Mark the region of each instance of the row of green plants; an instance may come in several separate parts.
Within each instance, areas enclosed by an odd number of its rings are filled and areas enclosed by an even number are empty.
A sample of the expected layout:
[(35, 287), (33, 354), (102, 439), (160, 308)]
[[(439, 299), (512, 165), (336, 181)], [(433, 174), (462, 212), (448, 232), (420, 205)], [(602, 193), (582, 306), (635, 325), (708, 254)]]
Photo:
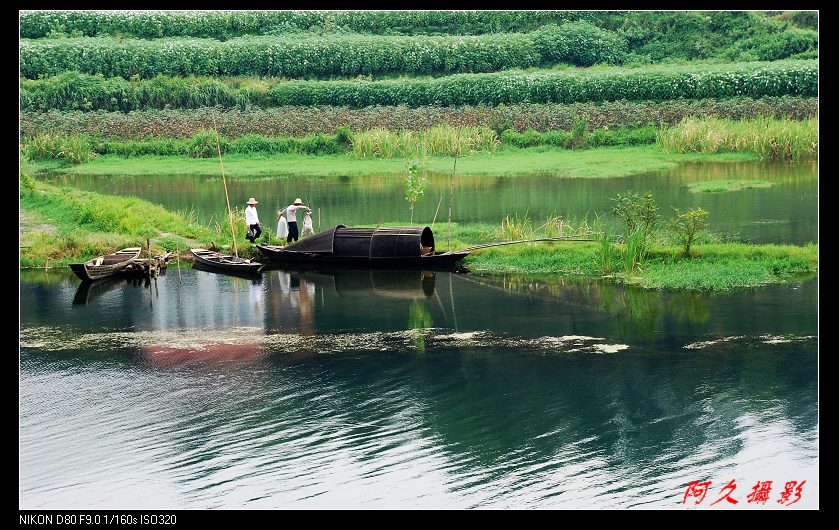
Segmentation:
[(110, 155), (125, 157), (148, 156), (187, 156), (197, 158), (210, 158), (218, 156), (218, 148), (225, 154), (270, 154), (293, 153), (313, 155), (346, 153), (350, 150), (351, 137), (348, 129), (341, 129), (335, 135), (319, 134), (297, 138), (291, 137), (268, 137), (252, 134), (232, 139), (221, 136), (217, 147), (215, 132), (203, 130), (188, 138), (150, 138), (143, 140), (111, 140), (83, 135), (64, 136), (47, 133), (23, 140), (23, 154), (33, 160), (57, 159), (75, 163), (85, 163), (95, 156)]
[(613, 32), (625, 40), (634, 56), (652, 61), (671, 58), (700, 59), (710, 58), (775, 60), (799, 53), (813, 51), (817, 46), (818, 12), (812, 11), (792, 11), (777, 13), (737, 11), (632, 11), (395, 11), (365, 12), (290, 11), (190, 12), (23, 12), (20, 17), (20, 36), (26, 38), (108, 35), (149, 39), (165, 37), (202, 37), (223, 40), (244, 35), (351, 33), (391, 35), (472, 35), (494, 33), (530, 32), (545, 25), (584, 21)]
[(658, 143), (668, 152), (689, 152), (710, 153), (752, 151), (758, 153), (762, 158), (775, 159), (789, 159), (812, 158), (818, 156), (818, 117), (802, 120), (771, 119), (761, 118), (754, 120), (738, 121), (716, 118), (698, 118), (692, 117), (686, 119), (678, 125), (661, 131)]
[(22, 77), (33, 78), (54, 75), (71, 70), (108, 76), (150, 78), (157, 75), (252, 76), (320, 79), (324, 78), (390, 74), (420, 75), (494, 71), (560, 63), (588, 66), (598, 63), (620, 64), (626, 59), (626, 41), (615, 34), (584, 22), (573, 22), (562, 26), (550, 25), (531, 33), (516, 33), (473, 36), (375, 36), (361, 35), (241, 37), (227, 41), (175, 38), (149, 40), (90, 37), (20, 41), (20, 70)]
[[(568, 149), (658, 144), (667, 152), (755, 152), (763, 158), (776, 159), (812, 158), (818, 155), (818, 119), (792, 120), (760, 117), (754, 120), (737, 121), (712, 118), (687, 118), (676, 126), (659, 128), (655, 126), (590, 129), (584, 120), (578, 119), (569, 130), (537, 131), (531, 129), (523, 132), (506, 129), (499, 133), (487, 126), (467, 127), (442, 125), (419, 131), (378, 128), (357, 132), (344, 125), (337, 127), (335, 134), (317, 134), (300, 137), (270, 137), (257, 134), (249, 134), (234, 138), (221, 136), (218, 143), (222, 153), (239, 154), (269, 154), (294, 153), (311, 155), (348, 153), (357, 158), (426, 158), (430, 156), (458, 156), (480, 151), (492, 152), (503, 146), (522, 148), (549, 146)], [(213, 157), (217, 155), (216, 136), (214, 132), (200, 130), (188, 138), (109, 139), (94, 135), (42, 133), (35, 136), (21, 138), (24, 153), (34, 160), (61, 159), (74, 163), (83, 163), (98, 155), (113, 155), (127, 157), (150, 155), (169, 156)]]
[(779, 61), (770, 63), (698, 64), (625, 68), (598, 68), (586, 70), (461, 74), (432, 79), (313, 81), (249, 80), (159, 76), (152, 79), (131, 81), (116, 77), (109, 78), (69, 72), (54, 77), (36, 80), (20, 79), (20, 103), (22, 111), (71, 110), (101, 110), (125, 112), (144, 109), (222, 107), (332, 106), (355, 108), (404, 105), (409, 107), (554, 103), (569, 104), (585, 102), (632, 101), (745, 97), (755, 98), (787, 96), (818, 96), (818, 61)]
[(569, 149), (590, 147), (644, 145), (656, 143), (659, 128), (653, 125), (637, 128), (622, 127), (614, 129), (597, 129), (588, 133), (587, 123), (579, 119), (570, 130), (558, 130), (541, 132), (531, 129), (520, 133), (509, 129), (502, 132), (500, 136), (501, 143), (521, 148), (549, 145)]
[(242, 35), (265, 35), (304, 31), (315, 32), (348, 31), (373, 34), (450, 34), (459, 35), (530, 31), (546, 24), (591, 18), (592, 13), (561, 11), (344, 11), (278, 11), (150, 12), (38, 11), (20, 13), (20, 35), (24, 38), (41, 38), (56, 35), (96, 36), (100, 35), (127, 36), (151, 39), (165, 37), (203, 37), (223, 40)]
[[(338, 127), (336, 134), (319, 134), (302, 137), (268, 137), (256, 134), (250, 134), (235, 138), (219, 136), (219, 146), (223, 154), (270, 154), (293, 153), (310, 155), (331, 154), (350, 154), (356, 158), (414, 158), (425, 159), (430, 156), (460, 156), (479, 151), (493, 152), (504, 145), (521, 148), (545, 145), (570, 149), (613, 146), (651, 144), (655, 142), (657, 129), (652, 126), (636, 129), (624, 128), (587, 132), (585, 122), (579, 120), (570, 131), (552, 131), (541, 133), (530, 130), (523, 133), (507, 130), (499, 134), (487, 127), (466, 127), (438, 126), (422, 131), (375, 129), (354, 133), (346, 126)], [(85, 135), (64, 135), (45, 133), (21, 140), (24, 154), (34, 160), (60, 159), (76, 164), (87, 162), (94, 156), (111, 155), (125, 157), (148, 156), (187, 156), (197, 158), (217, 157), (216, 136), (214, 132), (202, 130), (187, 138), (110, 139)]]
[(337, 106), (230, 109), (221, 108), (173, 109), (120, 112), (96, 111), (72, 111), (24, 112), (20, 114), (21, 136), (32, 137), (46, 131), (65, 136), (75, 134), (99, 135), (104, 138), (143, 138), (147, 136), (175, 138), (189, 137), (211, 124), (214, 115), (220, 134), (230, 137), (258, 134), (266, 136), (302, 136), (333, 133), (341, 124), (359, 132), (379, 127), (386, 129), (422, 131), (439, 125), (456, 124), (473, 127), (487, 126), (499, 133), (507, 129), (523, 132), (529, 130), (539, 131), (570, 130), (578, 119), (585, 121), (590, 130), (625, 127), (636, 128), (651, 124), (674, 124), (689, 116), (706, 116), (742, 120), (761, 116), (799, 120), (818, 116), (818, 98), (791, 96), (757, 98), (744, 98), (629, 102), (621, 101), (599, 103), (502, 105), (498, 106), (429, 107), (381, 106), (358, 109)]

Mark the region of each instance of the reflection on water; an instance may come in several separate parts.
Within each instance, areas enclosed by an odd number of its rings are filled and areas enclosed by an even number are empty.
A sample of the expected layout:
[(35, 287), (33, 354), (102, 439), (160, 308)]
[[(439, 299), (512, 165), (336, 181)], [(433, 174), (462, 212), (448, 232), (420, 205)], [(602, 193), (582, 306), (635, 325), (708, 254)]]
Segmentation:
[[(745, 496), (756, 481), (807, 480), (799, 507), (818, 507), (817, 283), (810, 281), (715, 296), (638, 290), (599, 282), (545, 282), (514, 277), (491, 279), (437, 272), (269, 270), (254, 280), (188, 269), (170, 271), (149, 288), (118, 281), (78, 306), (78, 279), (64, 274), (24, 273), (21, 285), (21, 336), (19, 492), (20, 507), (138, 508), (283, 507), (679, 507), (688, 481), (713, 480), (711, 495), (735, 477), (740, 507), (747, 507)], [(763, 509), (777, 509), (778, 486)]]
[[(667, 217), (671, 206), (684, 209), (700, 207), (708, 211), (711, 230), (752, 242), (787, 242), (799, 244), (817, 240), (818, 214), (818, 167), (815, 161), (793, 162), (699, 163), (681, 164), (671, 169), (626, 177), (602, 179), (580, 178), (559, 178), (549, 175), (511, 177), (491, 176), (459, 176), (454, 199), (454, 219), (462, 223), (484, 222), (496, 225), (504, 212), (518, 213), (539, 220), (555, 214), (570, 219), (593, 218), (594, 212), (608, 212), (612, 206), (611, 197), (628, 190), (650, 191)], [(305, 188), (308, 202), (316, 210), (316, 229), (342, 224), (349, 226), (394, 221), (408, 222), (409, 211), (404, 202), (401, 180), (395, 176), (367, 175), (341, 178), (303, 177), (254, 180), (234, 180), (228, 183), (231, 197), (259, 197), (261, 213), (269, 218)], [(220, 179), (161, 175), (127, 178), (120, 176), (60, 176), (50, 177), (53, 182), (103, 193), (138, 196), (174, 210), (195, 211), (205, 224), (225, 217), (224, 204), (218, 201), (222, 190)], [(417, 223), (430, 223), (434, 216), (439, 197), (449, 195), (450, 173), (428, 173), (427, 200), (417, 203), (414, 214)], [(696, 182), (727, 179), (764, 180), (773, 184), (770, 188), (724, 193), (691, 193), (684, 185)]]

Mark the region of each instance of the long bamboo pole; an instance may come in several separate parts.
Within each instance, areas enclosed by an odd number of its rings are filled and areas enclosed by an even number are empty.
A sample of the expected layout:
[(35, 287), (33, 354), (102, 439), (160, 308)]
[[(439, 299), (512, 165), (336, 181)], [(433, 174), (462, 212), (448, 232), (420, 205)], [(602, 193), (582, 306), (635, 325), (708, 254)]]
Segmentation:
[(221, 167), (221, 171), (223, 180), (225, 193), (230, 226), (232, 235), (232, 243), (235, 257), (238, 257), (238, 253), (236, 239), (235, 227), (234, 225), (232, 211), (230, 206), (228, 190), (226, 183), (226, 178), (224, 173), (223, 162), (220, 147), (219, 137), (216, 125), (215, 116), (213, 112), (213, 122), (216, 139), (217, 149)]
[(431, 228), (433, 229), (436, 219), (443, 197), (443, 195), (441, 194), (435, 214), (431, 224)]
[(460, 151), (460, 126), (458, 126), (457, 130), (455, 150), (453, 171), (451, 180), (450, 195), (450, 199), (448, 213), (448, 246), (447, 250), (451, 252), (451, 227), (452, 207), (454, 188), (454, 182), (456, 171), (456, 166), (458, 155)]

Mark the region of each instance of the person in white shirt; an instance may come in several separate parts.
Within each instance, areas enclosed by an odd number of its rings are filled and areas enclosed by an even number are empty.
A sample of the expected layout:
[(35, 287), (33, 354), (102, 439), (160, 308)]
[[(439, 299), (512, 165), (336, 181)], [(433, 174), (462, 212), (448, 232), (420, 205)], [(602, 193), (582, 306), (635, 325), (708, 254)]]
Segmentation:
[(290, 243), (299, 239), (299, 234), (296, 217), (296, 211), (303, 208), (308, 212), (311, 213), (311, 209), (304, 205), (303, 201), (298, 197), (293, 204), (278, 212), (279, 216), (282, 212), (286, 213), (288, 225), (288, 231), (287, 242)]
[(247, 203), (248, 205), (245, 210), (245, 219), (248, 229), (253, 232), (252, 238), (246, 235), (246, 239), (254, 243), (257, 238), (261, 235), (262, 231), (260, 226), (256, 208), (255, 205), (259, 203), (252, 196)]

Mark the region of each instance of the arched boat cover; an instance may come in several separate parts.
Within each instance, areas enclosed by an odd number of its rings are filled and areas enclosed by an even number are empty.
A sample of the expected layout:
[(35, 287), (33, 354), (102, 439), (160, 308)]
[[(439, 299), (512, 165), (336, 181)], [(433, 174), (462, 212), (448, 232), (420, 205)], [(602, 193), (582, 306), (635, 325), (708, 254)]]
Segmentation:
[(434, 250), (434, 238), (430, 227), (355, 228), (347, 228), (341, 225), (335, 227), (302, 240), (286, 248), (285, 252), (300, 252), (330, 254), (337, 257), (377, 259), (386, 259), (423, 256), (422, 247), (426, 247), (430, 253)]

